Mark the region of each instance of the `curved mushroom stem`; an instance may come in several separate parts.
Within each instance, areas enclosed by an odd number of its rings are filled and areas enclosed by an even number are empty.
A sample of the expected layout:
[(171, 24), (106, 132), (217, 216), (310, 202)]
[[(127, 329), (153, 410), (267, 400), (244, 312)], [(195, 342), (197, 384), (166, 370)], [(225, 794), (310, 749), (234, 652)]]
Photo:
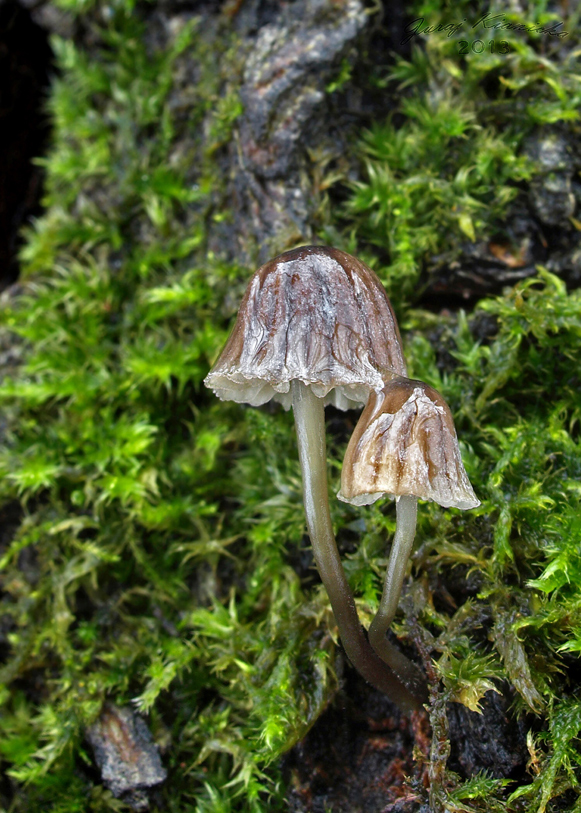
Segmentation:
[(412, 550), (416, 527), (417, 511), (417, 498), (412, 496), (398, 496), (396, 504), (397, 525), (385, 578), (383, 591), (378, 611), (369, 628), (369, 640), (373, 648), (383, 661), (389, 665), (414, 694), (425, 694), (425, 681), (419, 668), (409, 660), (387, 639), (386, 635), (397, 610), (408, 561)]
[(325, 430), (323, 401), (313, 394), (310, 387), (294, 379), (291, 383), (293, 407), (303, 482), (303, 497), (308, 529), (318, 570), (329, 597), (342, 642), (348, 658), (363, 677), (406, 711), (420, 708), (420, 697), (416, 698), (398, 679), (391, 670), (372, 649), (360, 624), (352, 593), (344, 572), (332, 528), (328, 500)]

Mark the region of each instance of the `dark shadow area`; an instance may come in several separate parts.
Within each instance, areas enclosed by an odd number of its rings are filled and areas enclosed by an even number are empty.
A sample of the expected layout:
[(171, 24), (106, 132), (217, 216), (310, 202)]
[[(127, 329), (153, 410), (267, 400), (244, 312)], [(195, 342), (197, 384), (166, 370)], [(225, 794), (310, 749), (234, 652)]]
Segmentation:
[(27, 9), (12, 0), (0, 2), (0, 290), (17, 280), (19, 274), (17, 255), (20, 246), (19, 229), (30, 217), (39, 213), (42, 188), (42, 170), (31, 162), (33, 158), (42, 155), (46, 148), (49, 125), (43, 106), (53, 56), (48, 40), (47, 32), (34, 23)]

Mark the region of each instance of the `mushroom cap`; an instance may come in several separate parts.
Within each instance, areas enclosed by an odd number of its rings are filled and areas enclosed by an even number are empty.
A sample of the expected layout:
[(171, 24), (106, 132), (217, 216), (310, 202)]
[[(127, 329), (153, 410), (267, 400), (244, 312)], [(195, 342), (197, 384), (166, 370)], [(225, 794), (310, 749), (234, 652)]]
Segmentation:
[(252, 276), (242, 302), (234, 328), (218, 360), (204, 382), (221, 399), (248, 403), (256, 407), (274, 398), (288, 408), (291, 404), (290, 382), (296, 378), (311, 387), (315, 395), (342, 409), (365, 403), (371, 390), (382, 385), (381, 369), (406, 376), (406, 368), (399, 331), (393, 310), (381, 283), (373, 271), (353, 256), (332, 247), (304, 246), (282, 254), (260, 267)]
[(420, 381), (395, 377), (380, 390), (372, 394), (361, 416), (348, 445), (342, 469), (340, 499), (356, 505), (370, 504), (386, 494), (397, 496), (407, 495), (434, 501), (445, 507), (455, 507), (465, 510), (479, 505), (463, 465), (453, 420), (449, 407), (436, 390)]

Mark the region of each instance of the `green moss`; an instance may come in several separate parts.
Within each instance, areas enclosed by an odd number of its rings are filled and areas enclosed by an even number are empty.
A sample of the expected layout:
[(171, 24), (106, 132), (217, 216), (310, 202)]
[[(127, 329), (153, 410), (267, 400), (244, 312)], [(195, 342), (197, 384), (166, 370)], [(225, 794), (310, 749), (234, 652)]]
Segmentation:
[[(278, 758), (313, 726), (336, 687), (332, 614), (322, 588), (306, 588), (290, 563), (305, 543), (300, 478), (291, 415), (217, 402), (201, 383), (227, 334), (227, 296), (242, 290), (249, 273), (207, 251), (208, 224), (229, 216), (219, 160), (241, 108), (237, 88), (225, 77), (238, 69), (234, 36), (226, 24), (221, 31), (222, 74), (196, 20), (184, 26), (162, 47), (146, 46), (143, 22), (126, 8), (114, 6), (91, 59), (71, 42), (55, 41), (60, 69), (49, 103), (55, 129), (53, 147), (47, 159), (46, 213), (26, 235), (24, 293), (7, 303), (2, 313), (2, 344), (18, 342), (19, 366), (4, 369), (0, 392), (4, 438), (0, 450), (0, 499), (20, 517), (14, 538), (1, 549), (2, 633), (8, 656), (0, 669), (0, 760), (16, 789), (11, 811), (127, 810), (93, 779), (83, 734), (106, 700), (134, 704), (148, 716), (171, 776), (161, 790), (164, 808), (174, 811), (274, 811), (285, 808)], [(463, 241), (492, 234), (534, 170), (519, 151), (524, 137), (537, 122), (571, 121), (579, 100), (567, 57), (543, 56), (543, 70), (529, 70), (539, 53), (539, 39), (516, 40), (511, 59), (459, 60), (452, 39), (430, 37), (409, 63), (398, 62), (389, 78), (410, 87), (390, 121), (376, 123), (353, 153), (365, 166), (344, 212), (331, 212), (330, 231), (372, 261), (397, 297), (412, 374), (439, 388), (454, 412), (468, 472), (483, 505), (468, 515), (423, 504), (420, 512), (418, 570), (395, 628), (424, 642), (444, 680), (431, 712), (434, 729), (445, 733), (448, 699), (477, 708), (491, 687), (509, 694), (530, 731), (531, 778), (508, 782), (482, 774), (463, 782), (434, 751), (432, 809), (516, 812), (579, 808), (580, 706), (573, 677), (581, 649), (580, 450), (581, 297), (544, 270), (502, 296), (481, 301), (472, 318), (437, 316), (409, 309), (420, 271), (431, 252), (456, 251)], [(384, 502), (360, 511), (332, 499), (337, 534), (359, 533), (359, 548), (345, 559), (362, 618), (371, 617), (379, 598), (386, 541), (395, 528), (392, 508)], [(434, 584), (453, 590), (458, 567), (478, 575), (478, 590), (456, 594), (457, 607), (433, 600)], [(427, 338), (436, 328), (453, 362), (444, 373)], [(331, 492), (336, 491), (343, 444), (330, 438)], [(495, 320), (497, 334), (486, 344), (475, 338), (474, 321)], [(483, 76), (496, 77), (499, 91), (484, 99), (481, 88)], [(184, 62), (194, 63), (200, 79), (193, 87), (184, 76)], [(417, 12), (437, 20), (449, 13), (439, 6)], [(90, 3), (61, 3), (83, 16)]]
[[(505, 233), (505, 217), (511, 203), (527, 196), (523, 182), (535, 175), (535, 164), (522, 152), (523, 141), (535, 126), (578, 121), (581, 92), (576, 69), (576, 51), (571, 41), (507, 30), (472, 29), (470, 25), (490, 9), (480, 3), (480, 14), (472, 3), (451, 7), (440, 3), (416, 3), (404, 34), (411, 37), (412, 51), (410, 60), (398, 59), (384, 76), (375, 71), (375, 85), (398, 88), (397, 101), (386, 121), (376, 121), (362, 137), (363, 177), (352, 184), (352, 194), (345, 207), (346, 223), (361, 244), (373, 246), (371, 255), (389, 258), (381, 274), (390, 294), (398, 303), (416, 295), (424, 260), (435, 255), (449, 263), (457, 257), (463, 244)], [(491, 14), (505, 15), (501, 21), (516, 25), (551, 27), (560, 17), (545, 12), (545, 3), (538, 3), (520, 13), (511, 12), (501, 4)], [(412, 36), (412, 32), (429, 26), (460, 24), (452, 36), (445, 32)], [(564, 30), (574, 37), (576, 17), (564, 21)], [(477, 39), (485, 48), (482, 54), (471, 51), (471, 43)], [(491, 37), (498, 48), (491, 54)], [(507, 54), (498, 52), (502, 41)]]
[[(473, 452), (463, 456), (483, 504), (477, 512), (481, 518), (451, 518), (439, 528), (423, 529), (433, 566), (438, 570), (463, 563), (482, 576), (478, 595), (458, 610), (451, 621), (430, 610), (425, 620), (443, 629), (435, 644), (447, 696), (469, 706), (491, 687), (490, 678), (504, 677), (517, 693), (517, 706), (524, 712), (534, 712), (549, 722), (543, 740), (545, 751), (536, 753), (539, 759), (551, 766), (551, 778), (537, 779), (515, 791), (502, 809), (513, 810), (512, 802), (526, 794), (532, 810), (544, 810), (550, 798), (570, 788), (579, 793), (580, 787), (570, 766), (572, 742), (579, 733), (554, 736), (562, 703), (573, 716), (578, 708), (574, 681), (567, 681), (567, 670), (575, 663), (563, 653), (574, 650), (579, 631), (581, 599), (575, 577), (580, 565), (578, 519), (580, 511), (578, 481), (581, 465), (581, 450), (578, 430), (581, 324), (581, 297), (578, 291), (568, 294), (561, 280), (541, 270), (539, 277), (524, 282), (503, 297), (483, 301), (475, 313), (493, 314), (498, 320), (498, 335), (490, 345), (482, 346), (472, 339), (462, 319), (449, 335), (458, 364), (453, 374), (438, 383), (452, 407), (464, 448)], [(486, 607), (494, 619), (486, 648), (466, 636)], [(415, 374), (431, 377), (425, 356)]]

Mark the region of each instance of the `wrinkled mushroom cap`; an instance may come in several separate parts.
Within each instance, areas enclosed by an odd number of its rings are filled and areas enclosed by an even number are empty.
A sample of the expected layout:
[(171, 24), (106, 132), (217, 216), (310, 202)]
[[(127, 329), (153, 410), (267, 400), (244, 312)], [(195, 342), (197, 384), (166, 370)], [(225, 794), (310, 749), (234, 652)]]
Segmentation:
[(386, 293), (374, 272), (350, 254), (329, 247), (305, 246), (282, 254), (259, 268), (251, 278), (240, 308), (236, 323), (225, 347), (204, 383), (221, 399), (260, 405), (272, 399), (279, 401), (288, 409), (291, 403), (290, 382), (296, 378), (311, 387), (315, 395), (342, 409), (365, 403), (371, 390), (382, 385), (381, 368), (405, 376), (406, 370), (397, 323)]
[(361, 416), (348, 445), (343, 465), (339, 498), (356, 505), (370, 504), (386, 494), (397, 496), (408, 495), (436, 502), (444, 507), (455, 507), (465, 510), (479, 505), (463, 465), (452, 416), (449, 407), (437, 391), (422, 382), (397, 377), (387, 383), (382, 390), (373, 393)]

